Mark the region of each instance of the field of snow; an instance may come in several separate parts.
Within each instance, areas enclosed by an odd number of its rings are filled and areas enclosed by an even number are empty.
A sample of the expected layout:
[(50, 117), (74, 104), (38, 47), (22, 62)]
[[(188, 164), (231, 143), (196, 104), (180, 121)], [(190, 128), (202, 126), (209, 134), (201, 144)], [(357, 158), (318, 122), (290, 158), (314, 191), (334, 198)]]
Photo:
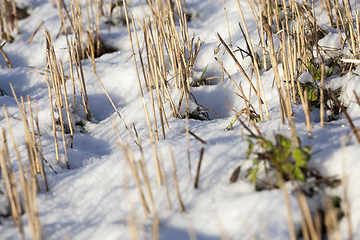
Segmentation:
[[(31, 100), (36, 100), (40, 127), (43, 155), (56, 172), (45, 166), (49, 192), (43, 187), (42, 180), (36, 196), (42, 239), (155, 239), (157, 230), (159, 239), (289, 239), (289, 221), (286, 200), (290, 200), (292, 219), (296, 235), (301, 232), (301, 211), (295, 186), (289, 181), (285, 184), (287, 191), (287, 199), (282, 189), (256, 191), (254, 184), (244, 175), (254, 162), (245, 159), (249, 143), (245, 139), (249, 132), (236, 120), (231, 131), (226, 129), (236, 114), (224, 104), (238, 111), (246, 107), (232, 81), (222, 70), (215, 58), (220, 56), (224, 66), (235, 82), (242, 85), (244, 93), (249, 94), (250, 86), (244, 76), (227, 53), (215, 55), (214, 51), (220, 43), (216, 32), (229, 44), (230, 42), (223, 2), (219, 0), (186, 0), (187, 10), (192, 16), (187, 23), (189, 35), (200, 39), (204, 42), (197, 57), (191, 79), (200, 79), (205, 69), (204, 77), (218, 77), (211, 80), (209, 84), (190, 88), (195, 99), (189, 102), (190, 111), (201, 106), (216, 113), (208, 112), (210, 120), (188, 119), (189, 130), (205, 142), (201, 142), (190, 134), (191, 179), (188, 164), (188, 147), (185, 118), (174, 118), (168, 102), (163, 105), (170, 129), (165, 128), (165, 140), (162, 136), (160, 122), (158, 118), (159, 139), (156, 143), (157, 154), (162, 157), (172, 209), (169, 209), (165, 184), (158, 187), (153, 145), (150, 137), (133, 59), (127, 26), (121, 23), (110, 27), (106, 24), (107, 16), (100, 16), (100, 35), (104, 42), (118, 50), (95, 59), (97, 75), (127, 125), (135, 126), (140, 140), (156, 210), (160, 225), (156, 224), (155, 214), (138, 164), (141, 185), (150, 213), (145, 218), (138, 188), (119, 142), (113, 122), (115, 122), (121, 137), (137, 163), (142, 157), (142, 153), (130, 136), (94, 74), (92, 61), (88, 59), (82, 62), (88, 97), (89, 108), (93, 115), (88, 122), (80, 103), (73, 118), (85, 124), (76, 127), (73, 139), (73, 148), (66, 147), (70, 168), (67, 169), (60, 124), (57, 128), (60, 163), (56, 161), (52, 120), (48, 89), (44, 75), (29, 72), (30, 66), (44, 69), (46, 62), (46, 47), (45, 28), (49, 30), (58, 60), (63, 59), (65, 75), (70, 75), (66, 35), (59, 34), (61, 26), (58, 9), (50, 0), (15, 0), (18, 6), (30, 6), (29, 17), (18, 22), (20, 34), (13, 34), (14, 42), (5, 44), (3, 48), (14, 68), (9, 68), (4, 58), (0, 56), (0, 89), (6, 93), (0, 97), (0, 104), (6, 106), (15, 143), (18, 147), (24, 164), (28, 164), (28, 155), (21, 114), (10, 87), (11, 83), (18, 98), (30, 96)], [(347, 178), (347, 201), (349, 205), (352, 233), (350, 237), (347, 216), (342, 217), (339, 221), (339, 229), (342, 239), (360, 239), (360, 179), (359, 144), (345, 115), (340, 113), (339, 119), (320, 125), (320, 110), (313, 108), (310, 118), (312, 125), (312, 139), (308, 138), (305, 113), (301, 104), (293, 104), (293, 121), (302, 146), (312, 145), (312, 157), (307, 166), (316, 168), (323, 177)], [(275, 82), (273, 68), (259, 71), (271, 120), (267, 120), (264, 109), (264, 122), (255, 123), (265, 138), (274, 142), (276, 133), (291, 138), (289, 123), (282, 124), (278, 93)], [(360, 126), (360, 107), (357, 103), (353, 90), (360, 96), (359, 80), (360, 69), (355, 67), (350, 74), (328, 76), (328, 86), (333, 89), (342, 87), (340, 96), (355, 126)], [(224, 0), (233, 47), (246, 49), (246, 43), (239, 27), (241, 20), (236, 0)], [(320, 1), (314, 1), (317, 23), (329, 32), (318, 44), (325, 47), (340, 48), (338, 29), (328, 27), (327, 16), (320, 6)], [(338, 187), (321, 189), (312, 197), (307, 198), (310, 210), (314, 215), (324, 196), (340, 196), (344, 212), (344, 180)], [(260, 41), (257, 24), (247, 0), (240, 0), (252, 44), (257, 52)], [(21, 239), (21, 235), (10, 217), (0, 216), (0, 239)], [(0, 129), (5, 128), (13, 171), (18, 173), (19, 167), (3, 108), (0, 109)], [(151, 13), (147, 1), (128, 1), (128, 10), (141, 20)], [(242, 58), (239, 50), (234, 53), (249, 77), (255, 80), (254, 68), (250, 57)], [(171, 158), (170, 150), (173, 151), (179, 188), (184, 211), (180, 212)], [(26, 212), (21, 217), (23, 222), (25, 239), (32, 239)], [(9, 204), (4, 194), (0, 194), (0, 214), (6, 212)], [(229, 179), (238, 165), (242, 165), (239, 180), (231, 184)], [(144, 101), (150, 113), (152, 101), (143, 81)], [(174, 103), (178, 104), (182, 91), (173, 87), (170, 93)], [(201, 150), (204, 147), (197, 189), (194, 185)], [(258, 112), (258, 100), (253, 92), (249, 100)], [(313, 77), (305, 71), (298, 81), (308, 82)], [(30, 44), (26, 43), (42, 21), (44, 22)], [(141, 46), (143, 37), (138, 21), (136, 26)], [(4, 191), (4, 181), (0, 174), (0, 191)], [(280, 77), (284, 79), (283, 67), (279, 62)], [(342, 50), (345, 57), (350, 49), (346, 46)], [(278, 39), (274, 36), (275, 48), (279, 49)], [(136, 230), (137, 238), (130, 231), (133, 226)], [(184, 115), (186, 111), (184, 103), (180, 113)], [(83, 10), (84, 26), (88, 24)], [(66, 5), (70, 10), (70, 0), (65, 0)], [(71, 84), (68, 80), (67, 87), (71, 93)], [(140, 74), (140, 60), (136, 59)], [(76, 100), (81, 101), (80, 92)], [(153, 114), (149, 116), (153, 125)], [(255, 127), (249, 127), (255, 133)]]

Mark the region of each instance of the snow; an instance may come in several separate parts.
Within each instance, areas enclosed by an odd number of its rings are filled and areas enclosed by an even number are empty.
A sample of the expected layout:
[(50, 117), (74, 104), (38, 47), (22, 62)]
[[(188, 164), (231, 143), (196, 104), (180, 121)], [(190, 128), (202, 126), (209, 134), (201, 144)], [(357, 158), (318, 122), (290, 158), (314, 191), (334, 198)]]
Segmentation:
[[(220, 42), (214, 34), (219, 33), (228, 44), (229, 40), (222, 1), (202, 0), (187, 0), (189, 11), (195, 13), (192, 21), (188, 22), (189, 33), (201, 38), (204, 43), (197, 59), (194, 77), (199, 77), (207, 65), (206, 77), (219, 77), (209, 85), (192, 88), (192, 92), (198, 104), (217, 113), (221, 118), (210, 112), (211, 121), (189, 120), (189, 130), (204, 140), (205, 144), (190, 136), (191, 180), (189, 177), (185, 119), (173, 118), (168, 104), (164, 106), (171, 130), (166, 130), (166, 139), (162, 139), (160, 125), (159, 130), (160, 141), (155, 144), (164, 161), (164, 167), (169, 186), (172, 209), (168, 209), (165, 188), (156, 184), (156, 168), (133, 60), (127, 61), (132, 54), (126, 26), (113, 26), (109, 36), (107, 24), (102, 25), (101, 36), (105, 42), (120, 49), (116, 52), (104, 55), (96, 59), (96, 73), (128, 126), (134, 123), (141, 140), (151, 186), (160, 222), (159, 239), (189, 239), (188, 232), (195, 231), (197, 239), (218, 239), (222, 230), (232, 239), (250, 239), (249, 230), (262, 239), (268, 230), (271, 239), (289, 239), (289, 231), (285, 198), (281, 189), (256, 192), (251, 182), (245, 178), (245, 169), (251, 166), (251, 160), (246, 160), (247, 143), (243, 136), (248, 133), (237, 121), (232, 132), (225, 129), (236, 115), (224, 103), (239, 111), (245, 107), (244, 101), (233, 93), (239, 92), (225, 73), (223, 81), (221, 69), (215, 60), (214, 50)], [(14, 68), (9, 69), (4, 59), (0, 56), (0, 88), (9, 95), (0, 97), (0, 105), (6, 104), (15, 141), (18, 146), (23, 160), (27, 162), (24, 128), (18, 108), (10, 89), (9, 82), (13, 85), (17, 96), (29, 96), (37, 101), (44, 156), (55, 169), (57, 174), (46, 168), (49, 192), (42, 189), (37, 194), (37, 202), (43, 238), (64, 239), (67, 235), (72, 239), (131, 239), (127, 216), (136, 216), (136, 227), (146, 231), (139, 231), (139, 236), (145, 239), (151, 235), (154, 218), (153, 212), (145, 220), (137, 188), (121, 149), (116, 143), (118, 139), (112, 123), (113, 118), (125, 143), (131, 147), (135, 160), (141, 159), (141, 153), (128, 134), (121, 121), (94, 75), (92, 62), (88, 60), (83, 62), (90, 109), (93, 114), (91, 121), (86, 121), (83, 131), (77, 130), (74, 135), (74, 149), (67, 148), (70, 170), (66, 169), (65, 157), (61, 135), (58, 128), (60, 163), (56, 163), (50, 105), (45, 77), (28, 71), (28, 66), (45, 67), (46, 53), (44, 27), (50, 31), (58, 59), (63, 59), (66, 76), (70, 71), (66, 46), (66, 37), (61, 34), (55, 39), (60, 27), (57, 9), (48, 0), (19, 2), (33, 6), (30, 17), (19, 21), (20, 35), (15, 35), (15, 41), (3, 46)], [(360, 239), (360, 220), (359, 159), (360, 151), (354, 135), (350, 136), (348, 146), (341, 148), (341, 141), (351, 133), (351, 128), (345, 117), (321, 127), (319, 120), (319, 109), (312, 112), (312, 139), (308, 139), (304, 113), (302, 105), (293, 105), (295, 114), (294, 119), (296, 129), (303, 146), (312, 144), (314, 153), (309, 165), (318, 169), (323, 176), (342, 178), (344, 171), (348, 179), (348, 197), (350, 205), (354, 239)], [(256, 124), (265, 137), (272, 139), (276, 133), (290, 137), (290, 126), (282, 124), (277, 89), (273, 85), (273, 70), (260, 71), (271, 120)], [(342, 93), (349, 114), (356, 126), (360, 125), (360, 109), (354, 97), (353, 90), (360, 96), (360, 90), (357, 86), (358, 77), (352, 73), (350, 77), (337, 75), (329, 79), (329, 87), (347, 86)], [(246, 49), (246, 44), (238, 26), (240, 16), (235, 1), (227, 0), (226, 5), (233, 45)], [(224, 66), (237, 84), (241, 83), (245, 93), (249, 93), (250, 87), (242, 73), (238, 72), (234, 62), (227, 53), (222, 58)], [(247, 1), (241, 1), (252, 44), (259, 44), (257, 27)], [(301, 230), (301, 214), (296, 194), (290, 191), (295, 187), (287, 183), (295, 231)], [(9, 218), (1, 217), (0, 232), (1, 239), (20, 239), (21, 236)], [(186, 212), (180, 213), (176, 195), (170, 156), (170, 147), (174, 152), (181, 196)], [(130, 10), (141, 20), (149, 10), (145, 1), (131, 1)], [(340, 46), (337, 32), (331, 32), (320, 41), (318, 45), (336, 48)], [(201, 147), (205, 147), (198, 189), (193, 188)], [(9, 133), (6, 129), (12, 166), (16, 172), (19, 168)], [(237, 56), (248, 75), (252, 77), (251, 58), (242, 59), (237, 51)], [(239, 179), (236, 183), (230, 184), (229, 179), (235, 168), (244, 162)], [(344, 239), (349, 239), (346, 218), (340, 220), (340, 230)], [(328, 193), (343, 197), (343, 185), (335, 189), (327, 189)], [(0, 128), (8, 129), (4, 111), (0, 110)], [(27, 224), (28, 220), (25, 213), (22, 217), (24, 223), (26, 239), (30, 239), (30, 230)], [(8, 202), (0, 194), (0, 215), (6, 210)], [(43, 20), (43, 25), (30, 44), (25, 43)], [(144, 98), (149, 112), (152, 111), (150, 94), (146, 90)], [(181, 91), (173, 89), (171, 93), (174, 102), (179, 103)], [(85, 112), (78, 108), (74, 117), (85, 120)], [(307, 82), (312, 75), (304, 72), (298, 81)], [(252, 93), (251, 101), (258, 112), (257, 97)], [(144, 185), (142, 186), (148, 205), (150, 201)], [(190, 101), (190, 110), (197, 107), (196, 102)], [(322, 24), (328, 23), (323, 15)], [(183, 114), (187, 111), (183, 108), (179, 111)], [(279, 70), (282, 76), (282, 67), (280, 63)], [(71, 90), (71, 82), (67, 87)], [(68, 7), (70, 1), (65, 1)]]

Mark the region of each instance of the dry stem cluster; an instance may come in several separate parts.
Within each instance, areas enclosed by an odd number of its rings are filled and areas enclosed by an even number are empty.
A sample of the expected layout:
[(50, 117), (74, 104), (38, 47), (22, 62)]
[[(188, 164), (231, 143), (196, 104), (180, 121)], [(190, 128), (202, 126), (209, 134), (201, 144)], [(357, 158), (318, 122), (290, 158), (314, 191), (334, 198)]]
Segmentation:
[(14, 97), (18, 104), (19, 110), (22, 116), (22, 121), (24, 125), (24, 132), (29, 165), (23, 164), (18, 147), (15, 142), (5, 104), (3, 108), (8, 125), (8, 128), (16, 155), (19, 171), (15, 172), (11, 163), (10, 154), (5, 128), (2, 128), (2, 142), (0, 150), (0, 162), (2, 177), (4, 183), (5, 195), (9, 200), (11, 208), (11, 216), (14, 222), (14, 226), (17, 226), (23, 238), (26, 238), (24, 236), (23, 223), (21, 217), (24, 209), (27, 214), (28, 222), (31, 232), (32, 239), (41, 239), (41, 228), (38, 215), (36, 196), (37, 191), (40, 191), (40, 180), (38, 176), (40, 173), (45, 190), (48, 191), (48, 186), (45, 171), (45, 163), (56, 173), (44, 157), (41, 142), (41, 137), (38, 118), (36, 101), (34, 99), (35, 116), (34, 120), (31, 101), (29, 96), (27, 97), (28, 109), (26, 109), (24, 100), (21, 96), (21, 104), (18, 100), (13, 89), (12, 88)]
[(16, 7), (14, 0), (2, 0), (0, 3), (0, 39), (3, 39), (9, 41), (7, 42), (12, 42), (13, 40), (11, 35), (12, 31), (19, 35), (17, 7)]

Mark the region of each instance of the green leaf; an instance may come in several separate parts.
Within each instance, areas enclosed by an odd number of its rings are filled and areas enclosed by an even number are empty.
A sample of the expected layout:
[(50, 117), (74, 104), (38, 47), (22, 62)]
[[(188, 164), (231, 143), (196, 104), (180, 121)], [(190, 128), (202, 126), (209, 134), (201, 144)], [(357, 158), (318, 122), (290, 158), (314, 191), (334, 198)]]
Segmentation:
[(291, 140), (281, 135), (278, 135), (280, 142), (283, 147), (288, 149), (292, 149), (292, 145)]
[(316, 72), (317, 72), (317, 75), (321, 76), (321, 68), (318, 68)]
[(313, 73), (314, 73), (314, 74), (313, 78), (314, 76), (314, 80), (317, 80), (315, 81), (320, 80), (321, 76), (321, 68), (316, 69)]
[(254, 147), (254, 145), (250, 140), (251, 144), (250, 142), (249, 145), (248, 149), (246, 153), (246, 159), (248, 159), (250, 155), (251, 154)]
[(333, 63), (331, 67), (330, 67), (326, 73), (326, 77), (330, 77), (333, 73), (333, 70), (335, 66), (336, 66), (338, 62), (340, 57), (336, 58), (336, 59)]
[(318, 98), (318, 90), (316, 89), (310, 89), (310, 91), (308, 93), (308, 99), (313, 102), (314, 100), (315, 102)]
[(292, 164), (288, 162), (289, 163), (284, 163), (280, 165), (280, 169), (282, 173), (289, 175), (290, 175), (289, 172), (293, 172), (293, 171), (295, 168), (296, 167)]
[(251, 169), (250, 172), (251, 176), (250, 180), (253, 182), (256, 182), (256, 176), (258, 172), (258, 168), (259, 169), (257, 165), (256, 167)]
[(271, 141), (266, 140), (265, 145), (268, 150), (271, 151), (274, 149), (273, 145)]
[(9, 38), (9, 40), (7, 34), (5, 33), (3, 33), (2, 36), (3, 39), (8, 39), (8, 42), (11, 43), (15, 40), (13, 36), (10, 35)]
[(335, 65), (332, 65), (328, 70), (326, 73), (326, 77), (330, 77), (332, 75), (333, 67)]
[(295, 148), (292, 154), (295, 161), (296, 166), (301, 167), (301, 166), (305, 166), (310, 159), (310, 155), (303, 150), (299, 148)]
[(80, 120), (81, 121), (76, 122), (75, 124), (76, 126), (85, 127), (86, 122), (85, 124), (85, 122)]
[(273, 157), (274, 158), (270, 159), (272, 163), (283, 163), (284, 161), (282, 154), (282, 151), (278, 148), (276, 148), (273, 153)]
[(314, 71), (314, 67), (310, 60), (308, 58), (307, 63), (310, 74), (311, 73), (315, 72)]
[(306, 179), (302, 171), (299, 167), (296, 167), (294, 173), (294, 177), (296, 180), (303, 181), (303, 183)]
[(207, 65), (202, 73), (201, 78), (200, 76), (199, 82), (202, 80), (205, 73), (208, 67), (208, 65)]
[(115, 20), (112, 20), (112, 23), (115, 25), (119, 25), (120, 23), (121, 22), (117, 19), (113, 19)]
[(273, 154), (273, 159), (271, 159), (272, 162), (281, 163), (279, 164), (283, 163), (288, 162), (291, 151), (289, 151), (283, 148), (279, 148), (274, 149)]
[(255, 123), (259, 123), (261, 120), (259, 117), (255, 116), (250, 116), (250, 119), (254, 121)]
[(6, 40), (2, 45), (1, 43), (0, 49), (2, 49), (7, 42)]
[(310, 145), (306, 145), (308, 146), (303, 147), (303, 151), (309, 155), (311, 158), (311, 152), (312, 146)]
[(267, 148), (267, 149), (271, 150), (273, 149), (273, 145), (272, 145), (271, 141), (269, 141), (262, 137), (254, 135), (248, 135), (249, 138), (253, 138), (257, 140), (257, 141), (263, 145), (263, 147)]

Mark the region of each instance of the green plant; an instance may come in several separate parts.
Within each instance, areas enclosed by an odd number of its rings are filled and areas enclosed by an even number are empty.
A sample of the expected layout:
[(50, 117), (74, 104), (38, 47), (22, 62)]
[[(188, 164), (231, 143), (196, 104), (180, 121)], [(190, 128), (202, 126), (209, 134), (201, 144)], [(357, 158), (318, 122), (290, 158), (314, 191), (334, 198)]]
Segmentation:
[(206, 78), (204, 78), (205, 73), (208, 67), (208, 65), (206, 65), (206, 66), (202, 73), (200, 78), (199, 79), (194, 81), (191, 85), (193, 87), (197, 87), (206, 85)]
[[(314, 64), (309, 58), (307, 61), (307, 67), (309, 72), (313, 77), (315, 81), (321, 80), (321, 67), (317, 65), (319, 64)], [(329, 61), (327, 65), (328, 65), (328, 69), (325, 73), (326, 78), (338, 73), (333, 69), (338, 65), (339, 60), (343, 56), (339, 56), (331, 60), (333, 61)]]
[[(265, 166), (269, 166), (269, 168), (275, 169), (279, 178), (286, 180), (297, 180), (303, 182), (306, 180), (306, 169), (304, 169), (311, 157), (311, 150), (312, 146), (298, 147), (293, 147), (291, 140), (284, 136), (276, 133), (275, 138), (275, 144), (261, 136), (252, 135), (248, 135), (246, 139), (249, 145), (246, 155), (247, 160), (251, 155), (255, 155), (253, 162), (253, 166), (248, 170), (247, 177), (250, 177), (252, 182), (256, 183), (260, 165), (263, 162)], [(280, 180), (278, 186), (282, 185)], [(266, 173), (267, 175), (267, 168)]]
[(200, 83), (203, 79), (205, 73), (208, 67), (208, 65), (207, 65), (202, 73), (201, 77), (200, 77), (199, 81)]
[(3, 33), (2, 34), (2, 39), (7, 39), (7, 41), (0, 47), (2, 48), (5, 44), (7, 42), (11, 43), (15, 40), (13, 36), (9, 35), (9, 37), (5, 32)]
[[(331, 113), (329, 117), (329, 120), (335, 120), (339, 114), (340, 113), (339, 108), (334, 102), (332, 98), (332, 96), (336, 97), (337, 98), (340, 96), (341, 92), (341, 87), (340, 87), (333, 90), (329, 88), (323, 88), (324, 98), (324, 106), (325, 110), (330, 110)], [(320, 86), (319, 86), (314, 83), (309, 82), (305, 83), (300, 83), (301, 90), (300, 88), (300, 90), (302, 94), (308, 93), (307, 94), (307, 98), (309, 102), (310, 102), (312, 107), (319, 108), (320, 108), (320, 104), (321, 100), (320, 97)], [(299, 89), (297, 89), (296, 94), (297, 99), (298, 97), (298, 102), (300, 102), (300, 98)]]
[(211, 120), (210, 115), (209, 117), (209, 112), (210, 112), (214, 114), (219, 118), (221, 117), (215, 112), (211, 110), (204, 107), (197, 103), (198, 106), (196, 110), (188, 114), (188, 117), (191, 119), (204, 121), (205, 120)]
[(1, 43), (0, 49), (2, 49), (5, 45), (7, 42), (8, 41), (4, 41), (4, 43)]
[(78, 131), (82, 133), (86, 133), (86, 121), (82, 120), (78, 120), (80, 121), (75, 122), (75, 126)]
[(80, 126), (80, 127), (84, 128), (86, 123), (83, 121), (81, 120), (75, 123), (76, 126)]

